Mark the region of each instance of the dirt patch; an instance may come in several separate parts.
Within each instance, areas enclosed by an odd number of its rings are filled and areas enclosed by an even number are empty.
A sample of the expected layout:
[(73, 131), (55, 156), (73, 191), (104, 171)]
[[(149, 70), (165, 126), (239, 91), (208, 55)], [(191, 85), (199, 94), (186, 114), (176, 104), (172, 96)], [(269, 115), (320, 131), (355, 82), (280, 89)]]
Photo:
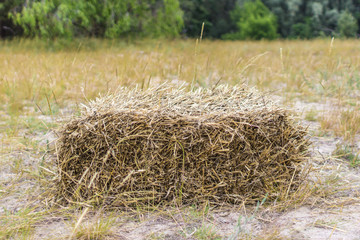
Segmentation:
[(359, 213), (360, 209), (360, 204), (352, 205), (332, 208), (324, 209), (312, 209), (309, 207), (302, 207), (284, 214), (274, 221), (273, 225), (280, 230), (280, 235), (292, 239), (360, 239), (360, 217)]

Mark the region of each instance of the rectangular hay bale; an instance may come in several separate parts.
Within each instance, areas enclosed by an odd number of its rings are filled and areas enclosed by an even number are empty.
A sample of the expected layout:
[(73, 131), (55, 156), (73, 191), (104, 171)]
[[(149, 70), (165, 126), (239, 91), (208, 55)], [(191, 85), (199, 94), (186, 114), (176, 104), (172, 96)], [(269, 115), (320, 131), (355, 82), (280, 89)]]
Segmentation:
[(296, 190), (301, 182), (301, 164), (306, 156), (308, 145), (305, 130), (293, 121), (286, 110), (277, 107), (268, 99), (254, 90), (242, 87), (219, 86), (213, 90), (199, 89), (195, 91), (186, 91), (180, 88), (167, 88), (163, 86), (155, 89), (141, 90), (120, 89), (116, 94), (103, 97), (89, 103), (80, 117), (74, 119), (62, 127), (57, 145), (58, 165), (60, 176), (58, 187), (58, 197), (68, 202), (85, 202), (92, 205), (129, 206), (140, 204), (165, 204), (174, 201), (185, 203), (197, 203), (207, 201), (214, 204), (250, 202), (260, 200), (268, 193), (268, 199), (276, 199), (280, 192)]

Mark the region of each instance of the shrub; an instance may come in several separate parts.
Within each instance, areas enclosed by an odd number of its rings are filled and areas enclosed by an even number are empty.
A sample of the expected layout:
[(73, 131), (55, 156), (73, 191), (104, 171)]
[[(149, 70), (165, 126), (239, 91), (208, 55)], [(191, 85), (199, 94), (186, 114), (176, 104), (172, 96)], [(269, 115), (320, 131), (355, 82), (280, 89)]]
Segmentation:
[(313, 37), (312, 30), (311, 22), (310, 19), (306, 19), (305, 23), (297, 23), (292, 26), (291, 31), (291, 36), (292, 38), (309, 39)]
[(23, 4), (25, 0), (2, 0), (0, 3), (0, 35), (1, 37), (14, 36), (20, 32), (14, 25), (10, 18), (8, 13), (13, 9), (16, 9), (19, 5)]
[(341, 36), (344, 37), (348, 38), (352, 37), (356, 37), (358, 28), (358, 25), (356, 20), (351, 13), (347, 11), (343, 11), (340, 15), (339, 19), (338, 20), (338, 30)]
[(65, 0), (61, 1), (57, 0), (51, 0), (47, 1), (35, 1), (26, 6), (25, 4), (21, 11), (10, 14), (14, 23), (23, 28), (25, 35), (33, 37), (53, 38), (58, 37), (90, 36), (114, 38), (126, 35), (136, 35), (156, 37), (163, 36), (177, 36), (182, 27), (182, 13), (180, 9), (178, 0), (161, 0), (141, 1), (123, 0), (125, 1), (110, 0), (106, 1), (98, 0), (81, 0), (77, 1)]
[(259, 0), (254, 1), (248, 1), (244, 3), (243, 7), (238, 6), (232, 11), (231, 16), (236, 23), (238, 30), (238, 32), (223, 35), (223, 39), (249, 39), (253, 40), (270, 39), (274, 39), (278, 36), (277, 33), (277, 24), (275, 15)]

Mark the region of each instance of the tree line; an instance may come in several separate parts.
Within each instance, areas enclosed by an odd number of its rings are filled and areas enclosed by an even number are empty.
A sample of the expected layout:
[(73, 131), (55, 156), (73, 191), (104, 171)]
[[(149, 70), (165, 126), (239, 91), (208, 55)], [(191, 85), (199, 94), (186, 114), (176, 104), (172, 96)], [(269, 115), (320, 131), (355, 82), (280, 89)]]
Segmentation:
[(357, 37), (359, 33), (360, 13), (360, 0), (220, 0), (112, 0), (3, 0), (0, 4), (0, 34), (2, 38), (18, 36), (48, 38), (99, 37), (107, 38), (132, 37), (198, 37), (201, 31), (202, 22), (206, 23), (204, 34), (206, 38), (240, 40), (249, 39), (253, 40), (283, 38), (295, 38), (308, 39), (326, 36)]

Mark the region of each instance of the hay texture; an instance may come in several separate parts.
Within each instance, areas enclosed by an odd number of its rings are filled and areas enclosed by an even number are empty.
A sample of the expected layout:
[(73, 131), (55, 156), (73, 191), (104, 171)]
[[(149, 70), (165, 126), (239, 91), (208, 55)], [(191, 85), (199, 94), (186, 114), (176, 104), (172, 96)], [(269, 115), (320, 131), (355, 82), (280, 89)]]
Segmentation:
[(308, 142), (305, 138), (306, 132), (289, 117), (287, 111), (276, 106), (264, 96), (252, 89), (237, 87), (219, 86), (213, 90), (200, 89), (186, 92), (183, 88), (160, 87), (146, 90), (129, 90), (123, 87), (116, 94), (96, 99), (83, 109), (81, 116), (70, 121), (62, 127), (57, 145), (57, 162), (59, 174), (58, 197), (65, 202), (73, 202), (94, 205), (121, 206), (136, 206), (140, 204), (165, 204), (174, 201), (182, 203), (197, 203), (208, 201), (213, 204), (234, 203), (260, 200), (268, 193), (268, 199), (275, 199), (295, 191), (301, 183), (301, 164), (305, 157)]

